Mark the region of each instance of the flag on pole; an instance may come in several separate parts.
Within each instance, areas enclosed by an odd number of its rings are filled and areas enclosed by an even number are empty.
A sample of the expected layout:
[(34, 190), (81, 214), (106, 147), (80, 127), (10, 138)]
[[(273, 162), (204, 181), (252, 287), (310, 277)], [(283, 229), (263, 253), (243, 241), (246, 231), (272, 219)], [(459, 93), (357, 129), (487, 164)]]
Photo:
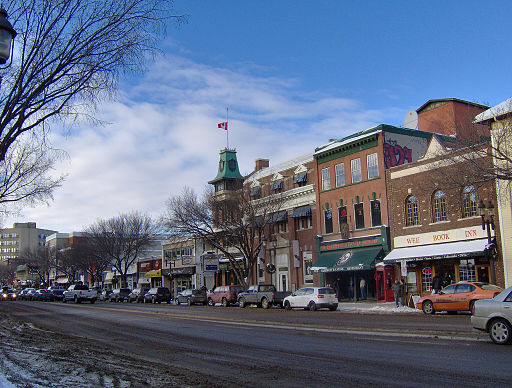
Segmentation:
[(218, 124), (218, 128), (220, 128), (226, 130), (228, 129), (228, 122), (226, 121), (227, 122), (222, 122)]

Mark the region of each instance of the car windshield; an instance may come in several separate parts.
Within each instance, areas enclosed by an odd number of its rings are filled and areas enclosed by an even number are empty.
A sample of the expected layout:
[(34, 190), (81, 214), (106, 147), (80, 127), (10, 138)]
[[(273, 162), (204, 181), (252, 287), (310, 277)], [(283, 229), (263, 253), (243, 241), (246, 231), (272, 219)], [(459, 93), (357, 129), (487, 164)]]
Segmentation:
[(484, 290), (501, 290), (503, 289), (495, 285), (486, 283), (475, 283), (477, 286)]

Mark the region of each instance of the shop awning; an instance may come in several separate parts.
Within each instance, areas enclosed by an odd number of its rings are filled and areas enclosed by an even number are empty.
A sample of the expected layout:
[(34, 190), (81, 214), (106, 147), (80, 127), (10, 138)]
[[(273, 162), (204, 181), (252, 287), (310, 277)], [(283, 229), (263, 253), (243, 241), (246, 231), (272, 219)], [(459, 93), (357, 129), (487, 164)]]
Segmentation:
[(288, 215), (287, 211), (282, 211), (280, 212), (274, 213), (270, 218), (269, 222), (274, 223), (286, 221), (288, 217)]
[(250, 190), (249, 196), (252, 197), (258, 196), (261, 195), (261, 188), (259, 187), (255, 188), (254, 188)]
[(296, 208), (294, 209), (292, 214), (291, 217), (294, 218), (304, 217), (308, 217), (312, 215), (311, 207), (309, 206), (303, 206), (305, 207)]
[(68, 278), (66, 277), (62, 278), (59, 278), (55, 279), (55, 283), (60, 284), (64, 284), (68, 283)]
[(173, 275), (191, 275), (195, 273), (196, 268), (195, 266), (193, 267), (186, 267), (172, 268), (170, 269), (170, 273)]
[(280, 181), (276, 181), (271, 185), (270, 190), (277, 190), (282, 189), (283, 184), (282, 180), (278, 180)]
[(150, 270), (145, 274), (145, 278), (150, 278), (161, 277), (162, 275), (161, 270)]
[(472, 256), (478, 256), (483, 255), (490, 246), (487, 239), (477, 239), (479, 240), (463, 241), (439, 244), (433, 244), (420, 246), (397, 248), (391, 251), (384, 259), (384, 263), (394, 263), (402, 260), (413, 261), (436, 260), (442, 259), (461, 258)]
[(362, 248), (341, 250), (334, 252), (321, 253), (319, 258), (313, 265), (311, 269), (315, 272), (329, 272), (348, 271), (369, 270), (374, 268), (376, 260), (381, 260), (383, 253), (382, 247), (369, 247), (367, 248)]
[(305, 183), (307, 180), (307, 174), (306, 172), (298, 174), (296, 177), (295, 177), (293, 182), (296, 183)]

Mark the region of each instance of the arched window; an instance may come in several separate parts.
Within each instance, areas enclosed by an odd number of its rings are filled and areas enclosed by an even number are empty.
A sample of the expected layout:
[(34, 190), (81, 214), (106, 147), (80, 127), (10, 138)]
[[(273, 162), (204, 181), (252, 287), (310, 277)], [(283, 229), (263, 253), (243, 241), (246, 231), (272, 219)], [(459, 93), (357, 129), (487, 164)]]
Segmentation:
[(447, 220), (446, 209), (446, 196), (444, 192), (440, 190), (436, 190), (438, 191), (434, 192), (433, 199), (433, 221), (436, 222), (445, 221)]
[(406, 204), (406, 225), (409, 226), (415, 225), (419, 225), (418, 206), (418, 200), (415, 196), (411, 195), (412, 196), (407, 197)]
[(476, 191), (474, 186), (470, 185), (471, 186), (465, 186), (463, 190), (463, 196), (462, 201), (463, 207), (462, 212), (463, 218), (472, 217), (477, 215), (477, 204)]

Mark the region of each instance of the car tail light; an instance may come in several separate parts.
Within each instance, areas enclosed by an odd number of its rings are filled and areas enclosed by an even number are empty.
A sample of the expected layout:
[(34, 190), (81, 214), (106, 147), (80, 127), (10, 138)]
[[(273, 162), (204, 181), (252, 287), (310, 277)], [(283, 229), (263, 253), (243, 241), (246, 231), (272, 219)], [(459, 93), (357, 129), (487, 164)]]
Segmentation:
[(319, 300), (320, 298), (324, 298), (324, 295), (323, 294), (319, 294), (318, 296)]

